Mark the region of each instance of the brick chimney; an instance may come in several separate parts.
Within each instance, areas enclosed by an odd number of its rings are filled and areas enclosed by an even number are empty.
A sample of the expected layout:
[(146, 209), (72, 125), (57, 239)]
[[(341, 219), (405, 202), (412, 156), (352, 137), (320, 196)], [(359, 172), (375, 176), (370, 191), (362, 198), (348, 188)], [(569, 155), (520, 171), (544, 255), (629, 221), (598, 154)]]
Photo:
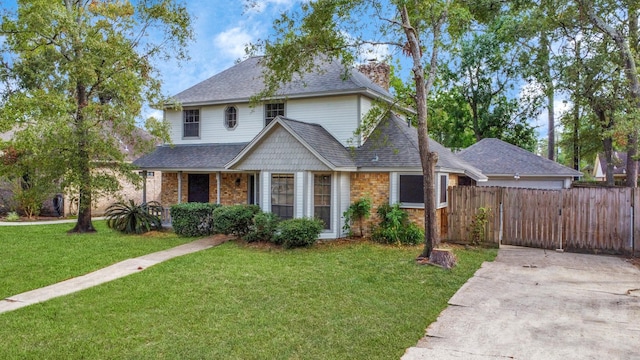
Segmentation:
[(389, 90), (390, 82), (390, 66), (383, 62), (379, 62), (375, 59), (371, 59), (365, 64), (358, 65), (357, 69), (365, 75), (375, 83), (387, 90)]

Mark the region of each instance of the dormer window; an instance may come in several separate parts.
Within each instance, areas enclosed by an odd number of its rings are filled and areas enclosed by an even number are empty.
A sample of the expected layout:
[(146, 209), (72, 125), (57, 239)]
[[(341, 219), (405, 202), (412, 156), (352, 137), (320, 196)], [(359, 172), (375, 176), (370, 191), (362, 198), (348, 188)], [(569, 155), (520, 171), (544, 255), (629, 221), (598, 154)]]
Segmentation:
[(236, 128), (238, 120), (237, 118), (237, 114), (238, 110), (235, 106), (230, 106), (225, 109), (224, 119), (224, 123), (225, 127), (229, 130), (232, 130)]
[(183, 138), (200, 138), (200, 109), (187, 109), (183, 111)]
[(269, 125), (269, 124), (275, 117), (279, 115), (281, 116), (285, 116), (285, 104), (283, 103), (271, 103), (269, 104), (265, 104), (265, 126)]

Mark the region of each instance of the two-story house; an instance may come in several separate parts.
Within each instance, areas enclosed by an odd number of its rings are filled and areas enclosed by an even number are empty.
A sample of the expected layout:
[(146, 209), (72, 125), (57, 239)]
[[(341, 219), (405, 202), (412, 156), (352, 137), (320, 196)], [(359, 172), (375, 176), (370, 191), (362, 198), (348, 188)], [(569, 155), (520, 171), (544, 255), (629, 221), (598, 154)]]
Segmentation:
[[(379, 135), (366, 140), (354, 136), (354, 131), (377, 100), (392, 103), (392, 96), (388, 90), (388, 65), (373, 63), (345, 72), (344, 66), (336, 62), (323, 62), (318, 70), (282, 87), (279, 98), (269, 99), (257, 106), (250, 104), (250, 98), (263, 89), (261, 57), (252, 57), (176, 95), (175, 100), (182, 106), (178, 109), (169, 107), (164, 110), (165, 119), (171, 124), (172, 145), (166, 144), (133, 162), (142, 170), (162, 172), (161, 202), (166, 206), (181, 202), (212, 202), (224, 204), (258, 204), (265, 211), (276, 213), (282, 218), (317, 217), (325, 222), (325, 231), (320, 237), (328, 239), (341, 237), (343, 224), (342, 214), (352, 202), (363, 196), (371, 196), (375, 210), (380, 204), (401, 202), (418, 224), (423, 224), (422, 176), (418, 148), (417, 131), (398, 116), (392, 115), (377, 126)], [(463, 177), (468, 181), (486, 181), (486, 176), (434, 141), (430, 142), (432, 149), (440, 154), (436, 168), (438, 208), (444, 208), (447, 203), (446, 189)]]

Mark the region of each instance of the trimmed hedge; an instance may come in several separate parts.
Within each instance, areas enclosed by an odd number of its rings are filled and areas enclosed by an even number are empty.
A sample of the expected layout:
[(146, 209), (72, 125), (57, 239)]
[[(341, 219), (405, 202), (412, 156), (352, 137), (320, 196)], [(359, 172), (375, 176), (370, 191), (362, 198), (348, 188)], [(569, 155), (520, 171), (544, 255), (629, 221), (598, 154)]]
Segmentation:
[(250, 228), (253, 223), (253, 219), (255, 215), (261, 212), (260, 207), (256, 205), (231, 205), (229, 206), (223, 206), (218, 208), (213, 211), (213, 225), (215, 233), (221, 233), (227, 235), (231, 234), (238, 237), (242, 237), (249, 233)]
[(269, 242), (274, 242), (274, 238), (277, 230), (277, 226), (280, 220), (276, 214), (271, 213), (259, 212), (254, 216), (253, 220), (253, 224), (250, 228), (250, 231), (244, 236), (244, 240), (248, 242), (264, 241)]
[(206, 236), (214, 234), (213, 211), (221, 206), (220, 204), (210, 203), (181, 203), (170, 206), (172, 222), (172, 226), (175, 233), (182, 236)]
[(278, 225), (278, 234), (274, 237), (274, 241), (276, 244), (280, 244), (285, 248), (301, 247), (313, 245), (317, 240), (324, 227), (322, 221), (318, 219), (304, 218), (297, 218), (281, 221)]

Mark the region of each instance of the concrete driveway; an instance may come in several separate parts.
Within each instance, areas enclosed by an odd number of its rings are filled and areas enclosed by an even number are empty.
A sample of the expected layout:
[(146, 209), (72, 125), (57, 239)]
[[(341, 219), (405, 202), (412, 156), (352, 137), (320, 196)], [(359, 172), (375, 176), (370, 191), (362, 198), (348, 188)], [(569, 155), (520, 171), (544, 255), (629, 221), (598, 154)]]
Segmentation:
[(427, 335), (414, 347), (408, 349), (402, 359), (635, 359), (640, 359), (640, 270), (621, 258), (609, 256), (562, 253), (537, 249), (503, 246), (494, 262), (484, 264), (476, 273), (449, 301), (449, 306), (427, 330)]

